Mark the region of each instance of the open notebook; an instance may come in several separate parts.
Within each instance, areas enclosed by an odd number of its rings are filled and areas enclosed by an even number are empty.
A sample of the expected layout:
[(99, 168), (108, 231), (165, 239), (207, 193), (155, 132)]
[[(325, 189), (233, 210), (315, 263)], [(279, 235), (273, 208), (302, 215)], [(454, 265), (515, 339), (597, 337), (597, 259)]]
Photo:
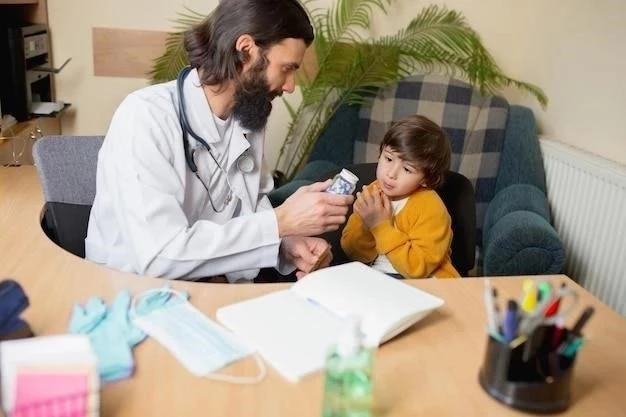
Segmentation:
[(286, 290), (277, 291), (266, 295), (220, 308), (216, 315), (218, 320), (263, 356), (265, 360), (288, 380), (295, 382), (305, 375), (322, 369), (327, 351), (330, 345), (336, 342), (346, 317), (355, 315), (361, 319), (362, 330), (368, 344), (378, 345), (394, 337), (435, 309), (443, 304), (443, 300), (388, 276), (359, 262), (352, 262), (315, 271)]

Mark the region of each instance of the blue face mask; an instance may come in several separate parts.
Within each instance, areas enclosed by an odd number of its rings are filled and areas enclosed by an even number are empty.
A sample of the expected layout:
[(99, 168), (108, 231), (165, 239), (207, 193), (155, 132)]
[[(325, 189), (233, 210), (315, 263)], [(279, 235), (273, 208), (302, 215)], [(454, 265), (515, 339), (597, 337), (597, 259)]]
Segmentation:
[[(149, 290), (136, 297), (131, 308), (131, 316), (135, 325), (168, 349), (181, 364), (194, 375), (235, 383), (258, 383), (265, 377), (265, 367), (256, 354), (255, 358), (260, 370), (259, 375), (252, 377), (241, 377), (214, 373), (222, 368), (251, 354), (252, 350), (247, 347), (221, 326), (202, 313), (187, 301), (186, 295), (168, 288)], [(175, 298), (166, 303), (162, 302), (161, 297), (171, 297), (173, 294)], [(152, 304), (159, 307), (152, 308)]]

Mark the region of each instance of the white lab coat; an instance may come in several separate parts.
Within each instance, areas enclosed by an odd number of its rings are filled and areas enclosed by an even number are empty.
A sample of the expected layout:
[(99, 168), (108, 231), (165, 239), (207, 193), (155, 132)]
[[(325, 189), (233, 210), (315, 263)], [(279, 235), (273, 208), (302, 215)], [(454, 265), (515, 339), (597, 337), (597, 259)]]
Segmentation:
[[(264, 132), (246, 132), (235, 120), (229, 147), (221, 141), (196, 71), (192, 70), (183, 82), (188, 121), (192, 129), (209, 143), (218, 159), (228, 151), (227, 163), (223, 167), (227, 173), (235, 198), (221, 214), (212, 210), (205, 188), (186, 165), (181, 128), (178, 117), (178, 94), (175, 81), (145, 88), (130, 94), (116, 110), (98, 158), (96, 195), (90, 217), (85, 245), (86, 258), (113, 268), (138, 274), (176, 279), (190, 279), (225, 274), (230, 281), (249, 280), (257, 275), (260, 267), (276, 267), (283, 273), (293, 271), (294, 267), (278, 261), (280, 241), (276, 217), (266, 194), (273, 186), (272, 176), (263, 167)], [(207, 185), (212, 175), (222, 175), (203, 146), (189, 135), (190, 146), (196, 149), (197, 171)], [(244, 173), (238, 167), (238, 158), (245, 154), (255, 162), (252, 172)], [(223, 205), (225, 190), (220, 190), (213, 199), (218, 211)]]

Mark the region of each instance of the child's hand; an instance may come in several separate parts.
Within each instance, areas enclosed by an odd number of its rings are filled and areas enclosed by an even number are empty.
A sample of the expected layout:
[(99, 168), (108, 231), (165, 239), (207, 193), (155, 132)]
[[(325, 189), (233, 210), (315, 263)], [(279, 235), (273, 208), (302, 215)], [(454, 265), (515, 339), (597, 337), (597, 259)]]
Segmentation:
[(354, 204), (354, 211), (360, 216), (367, 227), (371, 229), (380, 223), (387, 220), (392, 220), (392, 209), (390, 199), (375, 185), (370, 190), (363, 186), (362, 192), (358, 192), (356, 195), (356, 200)]
[(297, 270), (295, 275), (298, 279), (310, 272), (316, 269), (327, 267), (333, 259), (332, 252), (329, 243), (323, 239), (315, 237), (289, 236), (282, 239), (280, 247), (280, 254), (285, 260), (295, 266)]

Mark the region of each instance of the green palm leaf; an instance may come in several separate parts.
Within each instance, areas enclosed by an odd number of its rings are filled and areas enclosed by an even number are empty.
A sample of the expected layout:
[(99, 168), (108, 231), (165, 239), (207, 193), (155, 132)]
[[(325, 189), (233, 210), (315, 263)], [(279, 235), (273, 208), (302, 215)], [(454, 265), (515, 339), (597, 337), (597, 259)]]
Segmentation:
[[(316, 112), (317, 120), (310, 121), (299, 138), (290, 138), (289, 145), (296, 149), (284, 168), (289, 179), (303, 166), (319, 135), (334, 112), (343, 104), (361, 104), (365, 102), (373, 89), (385, 86), (412, 74), (437, 72), (465, 79), (484, 92), (493, 93), (504, 86), (513, 86), (533, 94), (543, 106), (548, 102), (541, 89), (531, 84), (512, 79), (503, 74), (495, 61), (484, 47), (479, 36), (467, 23), (461, 14), (440, 6), (427, 6), (405, 28), (398, 31), (395, 35), (364, 41), (353, 31), (347, 29), (344, 25), (358, 26), (366, 21), (359, 17), (352, 23), (346, 18), (349, 10), (354, 10), (356, 1), (339, 0), (335, 8), (317, 21), (321, 34), (316, 41), (316, 50), (325, 54), (319, 66), (317, 75), (303, 91), (303, 100), (294, 120), (294, 127), (304, 123), (298, 117), (301, 113), (317, 106), (326, 110)], [(337, 101), (328, 105), (327, 100), (333, 93), (339, 97)], [(284, 152), (281, 150), (277, 167)], [(360, 10), (371, 10), (366, 7)]]
[(178, 18), (174, 20), (174, 28), (176, 31), (169, 34), (166, 39), (164, 54), (157, 58), (154, 62), (153, 68), (149, 74), (152, 84), (159, 83), (175, 79), (180, 70), (188, 64), (187, 54), (184, 48), (184, 32), (188, 29), (200, 23), (207, 16), (186, 8), (186, 12), (182, 12), (178, 14)]
[[(311, 13), (316, 35), (314, 42), (314, 46), (318, 60), (318, 68), (324, 68), (327, 62), (331, 61), (335, 47), (339, 44), (344, 43), (360, 43), (362, 38), (357, 29), (366, 30), (370, 27), (372, 14), (376, 8), (386, 13), (385, 3), (390, 4), (392, 0), (337, 0), (334, 7), (325, 11), (318, 9)], [(307, 4), (314, 3), (314, 0), (310, 0)]]
[[(469, 25), (461, 13), (436, 5), (424, 7), (406, 26), (392, 35), (372, 39), (365, 37), (375, 11), (384, 13), (393, 0), (338, 0), (329, 8), (315, 6), (319, 0), (302, 0), (309, 11), (316, 35), (313, 44), (317, 60), (316, 74), (297, 73), (303, 99), (296, 109), (289, 101), (283, 100), (291, 118), (276, 164), (291, 178), (303, 166), (321, 133), (336, 110), (344, 104), (363, 104), (379, 88), (416, 73), (441, 73), (466, 80), (485, 93), (497, 93), (500, 89), (510, 86), (532, 94), (542, 106), (547, 106), (547, 97), (537, 85), (507, 77), (484, 46), (479, 36)], [(176, 20), (176, 30), (167, 37), (165, 53), (155, 61), (151, 75), (152, 83), (174, 79), (187, 60), (183, 45), (183, 31), (199, 23), (206, 17), (187, 8)]]

